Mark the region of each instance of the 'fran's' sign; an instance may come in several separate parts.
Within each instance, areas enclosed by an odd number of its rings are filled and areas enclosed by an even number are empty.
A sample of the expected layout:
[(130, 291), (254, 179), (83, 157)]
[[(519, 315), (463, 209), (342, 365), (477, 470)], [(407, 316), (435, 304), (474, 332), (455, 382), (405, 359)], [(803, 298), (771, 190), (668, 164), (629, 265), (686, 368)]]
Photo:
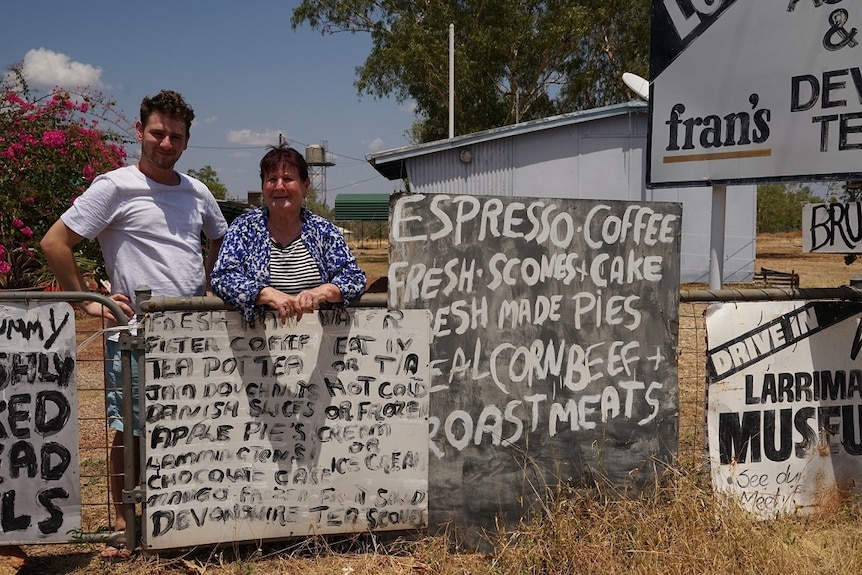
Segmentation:
[(862, 6), (845, 0), (654, 0), (652, 25), (650, 115), (647, 180), (650, 187), (677, 186), (782, 180), (857, 179), (860, 170), (859, 151), (862, 147), (862, 74), (860, 70)]

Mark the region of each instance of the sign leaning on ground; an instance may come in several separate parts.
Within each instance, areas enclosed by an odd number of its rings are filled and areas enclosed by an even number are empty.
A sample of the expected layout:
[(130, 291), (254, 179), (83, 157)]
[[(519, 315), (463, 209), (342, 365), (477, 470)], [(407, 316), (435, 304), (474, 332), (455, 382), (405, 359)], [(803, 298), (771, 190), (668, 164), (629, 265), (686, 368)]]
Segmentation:
[(70, 534), (81, 530), (81, 504), (79, 471), (75, 335), (74, 313), (70, 305), (64, 302), (49, 304), (2, 304), (0, 308), (0, 449), (0, 542), (7, 544), (62, 542), (70, 541)]
[(428, 482), (429, 313), (423, 310), (337, 309), (304, 315), (296, 325), (282, 326), (273, 313), (250, 327), (235, 311), (149, 313), (145, 321), (145, 464), (144, 539), (146, 548), (160, 549), (229, 541), (252, 541), (322, 534), (413, 529), (427, 526)]
[(477, 526), (493, 530), (498, 516), (512, 526), (558, 485), (605, 480), (620, 486), (634, 486), (655, 476), (655, 461), (669, 462), (677, 450), (678, 394), (675, 358), (678, 320), (681, 205), (662, 203), (415, 194), (394, 196), (391, 207), (389, 289), (390, 307), (429, 309), (432, 314), (432, 375), (430, 433), (429, 515), (432, 526), (464, 527), (466, 535), (478, 534)]
[(652, 188), (785, 180), (859, 179), (862, 142), (862, 4), (847, 0), (654, 0), (652, 21), (647, 182)]
[(821, 510), (838, 500), (839, 491), (860, 491), (859, 477), (862, 472), (862, 370), (860, 366), (862, 302), (790, 301), (786, 302), (714, 304), (707, 310), (708, 436), (713, 487), (735, 498), (742, 507), (764, 519), (787, 513), (805, 513)]
[(834, 203), (825, 204), (807, 204), (803, 206), (802, 219), (802, 237), (803, 241), (802, 250), (807, 253), (819, 252), (828, 253), (862, 253), (862, 203), (856, 202)]

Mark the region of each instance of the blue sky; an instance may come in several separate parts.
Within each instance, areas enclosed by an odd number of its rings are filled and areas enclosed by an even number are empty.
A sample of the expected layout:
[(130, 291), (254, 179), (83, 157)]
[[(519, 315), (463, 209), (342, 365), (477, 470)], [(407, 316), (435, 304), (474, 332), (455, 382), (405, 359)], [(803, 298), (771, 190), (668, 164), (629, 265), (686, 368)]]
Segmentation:
[(410, 105), (358, 95), (354, 86), (355, 68), (363, 63), (372, 48), (368, 34), (338, 34), (325, 36), (305, 26), (293, 31), (290, 18), (297, 1), (258, 0), (240, 1), (187, 0), (139, 2), (40, 0), (5, 4), (0, 25), (0, 67), (23, 61), (32, 88), (43, 89), (83, 82), (117, 99), (118, 106), (129, 118), (136, 119), (141, 98), (167, 88), (181, 92), (197, 113), (189, 146), (177, 166), (180, 171), (211, 165), (233, 197), (245, 198), (246, 191), (259, 189), (258, 164), (267, 144), (276, 144), (279, 132), (303, 153), (306, 145), (324, 144), (334, 165), (325, 169), (326, 199), (330, 207), (341, 193), (389, 193), (401, 186), (380, 176), (364, 159), (367, 153), (410, 145), (404, 134), (414, 121)]

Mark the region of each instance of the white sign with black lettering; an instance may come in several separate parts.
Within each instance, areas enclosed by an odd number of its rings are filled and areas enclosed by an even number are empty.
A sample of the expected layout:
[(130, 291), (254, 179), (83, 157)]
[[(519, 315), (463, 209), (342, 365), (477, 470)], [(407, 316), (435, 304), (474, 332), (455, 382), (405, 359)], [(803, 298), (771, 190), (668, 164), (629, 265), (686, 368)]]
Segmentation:
[(70, 532), (81, 531), (81, 504), (79, 476), (75, 330), (74, 314), (70, 305), (64, 302), (48, 304), (0, 304), (0, 530), (0, 542), (7, 544), (62, 542), (70, 540)]
[(802, 221), (802, 236), (803, 242), (802, 251), (806, 253), (820, 252), (825, 253), (862, 253), (862, 202), (835, 202), (827, 204), (807, 204), (803, 206)]
[(145, 547), (156, 549), (222, 542), (260, 540), (320, 534), (409, 529), (427, 527), (428, 479), (428, 425), (430, 314), (426, 310), (338, 309), (304, 315), (299, 324), (283, 326), (272, 313), (252, 327), (233, 311), (151, 313), (145, 320)]
[(857, 179), (860, 173), (859, 151), (862, 145), (862, 75), (860, 70), (862, 6), (848, 0), (815, 1), (807, 0), (654, 0), (652, 32), (650, 114), (647, 183), (656, 187), (778, 180)]
[(707, 364), (709, 381), (708, 398), (708, 441), (714, 489), (737, 500), (741, 507), (764, 519), (783, 514), (809, 513), (828, 509), (847, 491), (859, 492), (858, 478), (862, 472), (862, 370), (860, 366), (862, 302), (792, 301), (788, 302), (740, 302), (710, 305), (706, 314), (708, 341)]

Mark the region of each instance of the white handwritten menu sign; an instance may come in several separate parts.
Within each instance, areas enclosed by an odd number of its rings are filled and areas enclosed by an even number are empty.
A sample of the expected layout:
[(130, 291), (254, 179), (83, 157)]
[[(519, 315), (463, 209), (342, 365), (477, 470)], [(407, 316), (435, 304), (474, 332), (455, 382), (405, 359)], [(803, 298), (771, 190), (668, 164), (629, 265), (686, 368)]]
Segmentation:
[(145, 547), (170, 548), (228, 541), (247, 541), (321, 534), (421, 528), (427, 525), (428, 485), (428, 425), (430, 318), (426, 310), (338, 309), (304, 315), (298, 324), (282, 326), (273, 313), (251, 327), (232, 311), (153, 313), (145, 319)]
[(708, 397), (708, 435), (713, 487), (762, 519), (783, 514), (802, 514), (830, 509), (845, 491), (861, 492), (859, 478), (862, 473), (862, 341), (862, 302), (791, 301), (787, 302), (744, 302), (710, 305), (707, 314), (709, 392)]
[(653, 475), (654, 458), (669, 463), (677, 449), (678, 395), (675, 355), (678, 328), (680, 205), (676, 203), (639, 203), (581, 200), (412, 194), (395, 196), (391, 203), (389, 290), (391, 307), (429, 309), (432, 314), (432, 390), (430, 402), (430, 523), (493, 528), (498, 515), (513, 523), (553, 485), (601, 478), (622, 486), (638, 484)]
[(79, 471), (74, 312), (69, 304), (63, 302), (34, 304), (0, 303), (0, 532), (2, 544), (44, 543), (69, 541), (69, 532), (81, 529), (81, 505)]

